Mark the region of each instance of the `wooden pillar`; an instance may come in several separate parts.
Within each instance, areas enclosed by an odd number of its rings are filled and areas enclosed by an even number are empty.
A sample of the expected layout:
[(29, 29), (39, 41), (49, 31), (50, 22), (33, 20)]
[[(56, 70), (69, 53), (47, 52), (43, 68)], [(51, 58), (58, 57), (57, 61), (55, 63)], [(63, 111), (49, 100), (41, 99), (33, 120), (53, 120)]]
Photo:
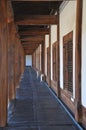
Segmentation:
[(41, 45), (41, 66), (42, 74), (44, 74), (45, 66), (45, 40), (44, 40)]
[(8, 42), (7, 37), (7, 32), (8, 34), (7, 29), (7, 1), (5, 0), (0, 0), (0, 127), (4, 127), (6, 125), (7, 121), (7, 99), (8, 99), (7, 95), (8, 97), (7, 93), (8, 85), (7, 81), (8, 83), (7, 76), (8, 71), (7, 67), (8, 69), (7, 64), (7, 57), (8, 59), (7, 50), (7, 44), (8, 44), (7, 40)]
[(35, 70), (36, 68), (36, 49), (35, 51)]
[(17, 38), (15, 36), (15, 42), (16, 40), (15, 47), (15, 87), (17, 87), (18, 83), (17, 85), (17, 81), (18, 77), (17, 79), (18, 68), (18, 64), (17, 51), (18, 51), (17, 46), (18, 46), (17, 42)]
[(75, 54), (75, 59), (76, 57), (75, 62), (75, 93), (76, 107), (75, 117), (78, 122), (82, 121), (81, 120), (81, 41), (82, 27), (82, 1), (84, 0), (77, 0), (77, 4), (76, 15), (76, 39)]
[(17, 87), (18, 83), (18, 39), (19, 38), (15, 37), (15, 87)]
[(20, 79), (21, 73), (21, 46), (19, 38), (18, 41), (18, 84)]
[(58, 9), (58, 18), (57, 31), (57, 38), (56, 51), (57, 49), (56, 54), (56, 62), (57, 68), (56, 66), (57, 76), (57, 95), (60, 99), (60, 40), (59, 42), (60, 34), (60, 21), (59, 14), (60, 16), (59, 11)]
[(21, 44), (21, 75), (24, 71), (24, 50)]
[(33, 57), (33, 67), (35, 70), (36, 66), (36, 54), (34, 50)]
[(51, 25), (50, 27), (49, 40), (49, 85), (51, 88)]
[(8, 36), (8, 96), (9, 100), (16, 98), (15, 97), (15, 68), (14, 70), (15, 62), (15, 39), (14, 41), (15, 35), (15, 34), (14, 30), (15, 32), (14, 25), (13, 21), (9, 23), (8, 26), (8, 33), (9, 31)]
[(40, 46), (38, 46), (38, 69), (40, 73)]
[(34, 67), (34, 52), (32, 55), (32, 67)]

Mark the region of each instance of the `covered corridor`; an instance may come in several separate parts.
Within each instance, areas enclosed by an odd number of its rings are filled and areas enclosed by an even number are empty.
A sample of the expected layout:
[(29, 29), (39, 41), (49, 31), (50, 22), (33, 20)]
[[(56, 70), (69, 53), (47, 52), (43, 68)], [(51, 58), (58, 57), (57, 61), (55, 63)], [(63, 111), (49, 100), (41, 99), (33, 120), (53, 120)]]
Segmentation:
[(86, 0), (0, 0), (0, 130), (23, 130), (27, 129), (34, 130), (69, 130), (76, 130), (80, 129), (82, 130), (86, 129)]
[(74, 121), (73, 121), (65, 110), (59, 102), (58, 99), (56, 99), (47, 86), (44, 82), (40, 82), (39, 78), (33, 68), (29, 67), (27, 68), (26, 68), (23, 76), (20, 82), (19, 88), (17, 88), (16, 97), (16, 99), (12, 100), (10, 103), (8, 111), (8, 124), (6, 128), (0, 130), (80, 130)]

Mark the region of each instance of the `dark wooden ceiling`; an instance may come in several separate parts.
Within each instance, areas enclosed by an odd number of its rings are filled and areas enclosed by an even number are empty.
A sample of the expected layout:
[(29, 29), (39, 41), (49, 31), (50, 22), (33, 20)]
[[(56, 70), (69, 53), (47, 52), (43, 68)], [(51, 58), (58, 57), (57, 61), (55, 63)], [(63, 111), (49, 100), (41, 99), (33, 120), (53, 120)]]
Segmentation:
[(58, 12), (58, 9), (62, 1), (63, 0), (37, 0), (39, 1), (35, 0), (12, 0), (12, 4), (14, 15), (14, 19), (15, 23), (18, 27), (18, 32), (20, 37), (21, 43), (23, 47), (26, 54), (32, 54), (36, 48), (37, 48), (39, 44), (43, 43), (44, 38), (45, 34), (49, 34), (49, 25), (51, 24), (55, 24), (59, 21), (57, 21), (58, 18), (54, 14), (57, 9)]

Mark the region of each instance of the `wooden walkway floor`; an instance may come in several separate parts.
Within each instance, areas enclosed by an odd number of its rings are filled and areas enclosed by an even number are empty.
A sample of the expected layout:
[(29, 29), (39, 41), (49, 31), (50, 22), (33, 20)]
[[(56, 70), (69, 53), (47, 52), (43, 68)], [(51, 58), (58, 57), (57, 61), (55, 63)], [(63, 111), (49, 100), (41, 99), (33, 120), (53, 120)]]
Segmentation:
[(9, 106), (8, 119), (8, 124), (6, 128), (0, 129), (1, 130), (79, 130), (79, 129), (75, 124), (61, 105), (55, 98), (46, 85), (38, 80), (37, 79), (35, 71), (31, 68), (29, 67), (28, 69), (27, 67), (20, 83), (20, 88), (17, 89), (16, 95), (16, 99), (12, 101), (11, 102)]

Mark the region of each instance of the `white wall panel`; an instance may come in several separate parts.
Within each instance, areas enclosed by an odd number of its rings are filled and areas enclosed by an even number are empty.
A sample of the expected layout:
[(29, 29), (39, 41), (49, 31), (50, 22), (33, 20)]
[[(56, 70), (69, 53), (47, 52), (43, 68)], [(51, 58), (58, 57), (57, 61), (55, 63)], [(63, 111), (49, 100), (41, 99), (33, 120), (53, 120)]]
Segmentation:
[(64, 35), (68, 34), (69, 32), (73, 31), (73, 97), (75, 97), (75, 36), (76, 22), (76, 1), (66, 1), (65, 3), (64, 1), (60, 8), (60, 87), (63, 88), (63, 39)]

